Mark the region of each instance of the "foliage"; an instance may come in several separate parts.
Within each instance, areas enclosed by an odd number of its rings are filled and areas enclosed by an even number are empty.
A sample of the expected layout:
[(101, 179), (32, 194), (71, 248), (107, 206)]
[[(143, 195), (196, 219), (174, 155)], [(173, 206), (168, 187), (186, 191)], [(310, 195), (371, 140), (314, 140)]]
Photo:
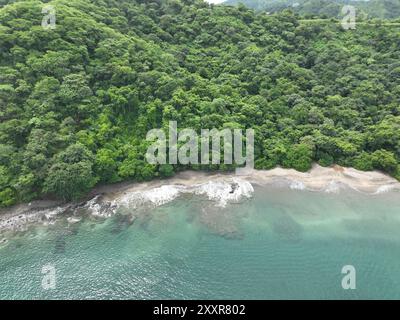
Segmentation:
[(287, 9), (293, 10), (294, 12), (307, 17), (325, 17), (323, 18), (333, 17), (338, 18), (343, 16), (341, 12), (343, 7), (346, 5), (351, 5), (356, 7), (358, 17), (363, 17), (367, 16), (371, 18), (392, 19), (400, 17), (400, 2), (397, 0), (295, 0), (297, 1), (289, 0), (226, 0), (224, 3), (228, 5), (243, 4), (249, 7), (258, 10), (265, 10), (269, 12), (278, 12)]
[[(192, 128), (199, 132), (203, 128), (254, 128), (256, 167), (265, 169), (281, 165), (306, 172), (314, 160), (326, 166), (335, 163), (352, 166), (365, 170), (378, 169), (399, 177), (400, 141), (400, 33), (397, 27), (389, 27), (374, 21), (347, 33), (336, 23), (320, 23), (304, 24), (293, 13), (286, 11), (271, 15), (240, 7), (209, 5), (201, 0), (56, 0), (48, 2), (56, 8), (57, 20), (55, 29), (46, 30), (41, 27), (43, 3), (37, 0), (3, 1), (0, 17), (0, 207), (50, 194), (67, 200), (79, 198), (97, 183), (110, 183), (125, 180), (143, 181), (156, 177), (167, 177), (188, 166), (157, 166), (148, 164), (144, 157), (147, 149), (146, 134), (151, 128), (166, 128), (171, 120), (177, 121), (179, 128)], [(227, 169), (224, 165), (209, 165), (201, 169)]]

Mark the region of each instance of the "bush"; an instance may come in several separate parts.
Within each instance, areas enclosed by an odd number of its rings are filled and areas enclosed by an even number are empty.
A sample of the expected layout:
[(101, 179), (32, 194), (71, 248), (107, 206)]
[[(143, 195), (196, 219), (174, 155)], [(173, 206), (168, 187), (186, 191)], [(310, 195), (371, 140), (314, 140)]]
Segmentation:
[(5, 207), (13, 205), (16, 201), (14, 192), (11, 188), (7, 188), (1, 191), (0, 192), (0, 207)]
[(324, 166), (322, 167), (327, 167), (331, 166), (334, 162), (334, 158), (330, 155), (326, 153), (322, 153), (318, 161), (319, 165)]
[(159, 170), (160, 176), (163, 177), (170, 177), (174, 175), (174, 169), (172, 165), (168, 164), (162, 164), (164, 165), (160, 165)]
[(394, 175), (395, 178), (400, 181), (400, 165), (398, 165), (396, 171)]
[(299, 171), (304, 172), (305, 172), (311, 169), (312, 165), (312, 152), (309, 146), (305, 144), (300, 144), (293, 146), (293, 148), (289, 149), (286, 155), (286, 158), (283, 163), (284, 166), (289, 168), (293, 168)]
[(398, 163), (394, 153), (381, 149), (383, 150), (378, 150), (373, 153), (372, 156), (372, 161), (374, 168), (379, 169), (392, 174), (393, 173), (397, 170)]
[(54, 194), (65, 200), (76, 200), (91, 189), (95, 184), (97, 182), (93, 175), (91, 163), (85, 162), (72, 163), (74, 164), (62, 163), (57, 163), (50, 168), (49, 173), (45, 181), (43, 190), (44, 192)]
[(366, 171), (370, 171), (374, 169), (372, 158), (371, 154), (365, 153), (367, 152), (363, 152), (353, 160), (353, 164), (352, 164), (354, 168), (359, 170)]
[(93, 155), (83, 144), (78, 143), (69, 146), (68, 148), (56, 155), (53, 159), (53, 164), (50, 168), (44, 182), (43, 192), (53, 194), (65, 200), (76, 200), (91, 189), (97, 182), (92, 168), (94, 159)]

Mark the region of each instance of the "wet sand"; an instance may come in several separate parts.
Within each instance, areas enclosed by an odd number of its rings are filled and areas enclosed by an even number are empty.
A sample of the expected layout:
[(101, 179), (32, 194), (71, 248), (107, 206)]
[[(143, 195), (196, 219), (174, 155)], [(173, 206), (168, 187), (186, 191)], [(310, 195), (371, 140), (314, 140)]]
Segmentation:
[(350, 168), (335, 166), (327, 168), (315, 164), (311, 170), (305, 173), (297, 171), (293, 169), (286, 169), (278, 167), (271, 170), (249, 170), (245, 174), (237, 175), (233, 172), (227, 173), (213, 173), (197, 171), (186, 171), (178, 173), (174, 177), (167, 179), (160, 179), (149, 182), (141, 183), (126, 183), (122, 185), (111, 185), (99, 187), (94, 190), (94, 194), (102, 193), (114, 200), (122, 194), (127, 194), (131, 192), (141, 191), (159, 187), (165, 185), (173, 185), (192, 186), (209, 182), (210, 181), (222, 181), (234, 178), (239, 178), (256, 185), (265, 185), (284, 180), (295, 183), (299, 183), (306, 189), (317, 191), (324, 191), (334, 183), (345, 185), (360, 192), (369, 193), (373, 194), (390, 190), (400, 190), (400, 182), (390, 176), (378, 171), (373, 171), (365, 172)]
[(187, 171), (181, 172), (170, 178), (166, 179), (156, 179), (149, 182), (124, 182), (111, 185), (98, 186), (91, 191), (86, 198), (79, 202), (66, 204), (58, 201), (46, 200), (40, 200), (34, 201), (28, 204), (21, 204), (5, 209), (0, 209), (0, 222), (13, 217), (26, 214), (33, 211), (44, 210), (54, 208), (61, 206), (66, 207), (72, 207), (85, 202), (100, 194), (106, 201), (113, 201), (131, 193), (149, 190), (168, 185), (189, 187), (198, 185), (213, 181), (232, 182), (232, 179), (237, 178), (247, 181), (254, 185), (262, 185), (272, 184), (281, 181), (287, 181), (292, 188), (297, 189), (304, 189), (316, 191), (335, 191), (338, 185), (345, 185), (357, 191), (367, 193), (373, 194), (391, 191), (400, 190), (400, 182), (393, 178), (383, 173), (376, 171), (363, 172), (352, 168), (347, 168), (338, 166), (334, 166), (327, 168), (315, 164), (311, 170), (305, 173), (299, 172), (293, 169), (286, 169), (278, 167), (271, 170), (249, 170), (244, 174), (238, 175), (233, 172), (225, 173), (194, 171)]

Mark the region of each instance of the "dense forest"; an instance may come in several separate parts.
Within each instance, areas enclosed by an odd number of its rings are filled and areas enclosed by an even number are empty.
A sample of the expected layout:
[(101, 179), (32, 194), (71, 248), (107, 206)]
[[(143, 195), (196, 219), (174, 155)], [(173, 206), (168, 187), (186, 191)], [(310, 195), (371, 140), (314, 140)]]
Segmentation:
[[(379, 169), (400, 179), (400, 27), (379, 22), (366, 23), (354, 30), (344, 31), (338, 23), (312, 23), (300, 20), (290, 11), (269, 15), (240, 6), (214, 6), (200, 0), (56, 0), (50, 2), (56, 10), (56, 29), (45, 29), (41, 27), (44, 3), (36, 0), (3, 1), (0, 10), (0, 207), (36, 198), (54, 196), (67, 200), (79, 198), (97, 184), (127, 180), (138, 181), (170, 176), (189, 166), (151, 165), (146, 162), (144, 156), (149, 144), (145, 139), (148, 130), (168, 126), (169, 120), (177, 121), (180, 128), (242, 128), (253, 128), (255, 132), (256, 169), (269, 169), (278, 165), (303, 171), (309, 170), (313, 161), (325, 166), (336, 164), (366, 170)], [(197, 165), (190, 168), (197, 170), (230, 170), (233, 166)]]
[(341, 17), (341, 11), (344, 5), (351, 5), (355, 7), (359, 18), (370, 18), (393, 19), (400, 17), (400, 0), (226, 0), (224, 3), (228, 5), (235, 5), (241, 3), (251, 8), (258, 10), (264, 10), (272, 13), (284, 10), (289, 8), (296, 13), (306, 17), (323, 17), (328, 18), (333, 17), (337, 18)]

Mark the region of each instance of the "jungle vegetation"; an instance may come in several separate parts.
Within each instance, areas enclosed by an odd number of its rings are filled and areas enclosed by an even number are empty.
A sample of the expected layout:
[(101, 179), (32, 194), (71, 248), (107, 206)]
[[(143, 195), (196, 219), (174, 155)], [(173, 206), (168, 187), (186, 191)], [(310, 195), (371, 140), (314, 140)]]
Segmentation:
[[(238, 128), (255, 130), (256, 169), (270, 169), (278, 165), (303, 171), (309, 170), (314, 161), (325, 167), (336, 164), (364, 170), (378, 169), (400, 179), (400, 28), (377, 21), (368, 22), (354, 30), (345, 31), (338, 23), (304, 23), (294, 12), (285, 10), (271, 15), (242, 6), (210, 5), (201, 0), (56, 0), (47, 3), (36, 0), (1, 1), (0, 16), (0, 207), (43, 197), (56, 197), (66, 200), (79, 198), (97, 184), (112, 183), (127, 180), (140, 181), (171, 176), (177, 171), (189, 168), (197, 170), (231, 170), (232, 166), (220, 165), (198, 166), (166, 165), (149, 165), (144, 158), (149, 142), (144, 139), (149, 129), (166, 127), (170, 121), (177, 121), (180, 128), (206, 129)], [(56, 29), (44, 29), (41, 24), (43, 18), (42, 7), (50, 3), (56, 10)]]
[(306, 17), (340, 18), (342, 9), (346, 5), (353, 5), (356, 9), (358, 18), (366, 19), (367, 18), (394, 19), (400, 18), (400, 0), (226, 0), (223, 4), (234, 5), (241, 3), (251, 8), (258, 10), (264, 10), (271, 13), (281, 11), (289, 8), (296, 13)]

